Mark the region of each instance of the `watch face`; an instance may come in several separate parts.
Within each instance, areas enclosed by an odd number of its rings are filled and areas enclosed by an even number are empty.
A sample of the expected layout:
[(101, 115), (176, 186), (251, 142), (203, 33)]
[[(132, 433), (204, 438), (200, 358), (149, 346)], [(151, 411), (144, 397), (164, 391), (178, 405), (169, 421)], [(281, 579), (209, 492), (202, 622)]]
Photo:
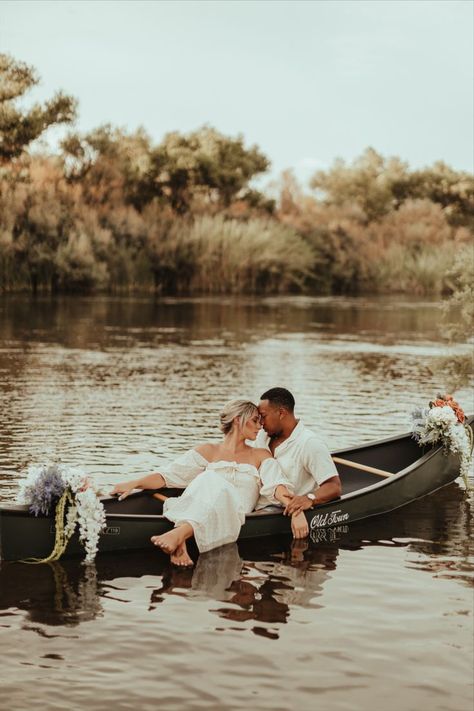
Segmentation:
[(307, 493), (307, 497), (311, 500), (314, 501), (316, 498), (314, 494), (310, 493), (308, 495)]

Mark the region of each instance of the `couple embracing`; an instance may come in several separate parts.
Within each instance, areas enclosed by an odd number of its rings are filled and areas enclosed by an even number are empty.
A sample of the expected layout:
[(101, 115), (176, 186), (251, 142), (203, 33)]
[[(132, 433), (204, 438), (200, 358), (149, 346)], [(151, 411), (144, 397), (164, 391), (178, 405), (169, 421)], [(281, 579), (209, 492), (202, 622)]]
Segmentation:
[(304, 511), (316, 505), (340, 497), (341, 485), (337, 472), (326, 445), (294, 415), (295, 402), (291, 392), (277, 386), (263, 393), (258, 405), (246, 400), (233, 400), (226, 405), (220, 415), (220, 428), (224, 436), (220, 442), (199, 444), (178, 458), (162, 472), (116, 485), (112, 492), (124, 499), (134, 488), (155, 489), (163, 487), (186, 488), (181, 496), (166, 499), (162, 514), (176, 526), (165, 534), (152, 537), (152, 542), (169, 555), (173, 564), (180, 566), (188, 566), (193, 564), (186, 547), (186, 541), (193, 535), (200, 553), (237, 540), (247, 513), (271, 505), (282, 505), (285, 515), (291, 516), (291, 528), (295, 538), (302, 538), (308, 535), (308, 526)]

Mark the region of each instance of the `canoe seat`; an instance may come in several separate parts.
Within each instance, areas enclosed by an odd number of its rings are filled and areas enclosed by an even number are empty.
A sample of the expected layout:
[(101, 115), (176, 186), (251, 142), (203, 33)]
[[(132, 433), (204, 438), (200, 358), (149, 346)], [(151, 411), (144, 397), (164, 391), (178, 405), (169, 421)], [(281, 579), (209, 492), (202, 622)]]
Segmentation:
[(336, 464), (340, 464), (348, 467), (352, 469), (355, 469), (373, 474), (383, 477), (389, 477), (393, 475), (393, 473), (382, 469), (356, 462), (343, 458), (336, 456), (332, 456), (333, 460)]

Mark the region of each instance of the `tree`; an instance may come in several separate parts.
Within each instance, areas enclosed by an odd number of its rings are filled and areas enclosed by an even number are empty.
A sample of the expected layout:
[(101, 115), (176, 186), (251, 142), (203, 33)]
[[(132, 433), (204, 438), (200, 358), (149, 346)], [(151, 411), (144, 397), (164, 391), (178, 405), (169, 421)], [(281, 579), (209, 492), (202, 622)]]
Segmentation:
[(225, 208), (236, 198), (244, 197), (247, 190), (247, 196), (254, 204), (257, 198), (255, 190), (249, 191), (248, 184), (252, 178), (268, 169), (270, 163), (256, 145), (246, 149), (243, 142), (243, 137), (231, 138), (224, 136), (212, 127), (205, 126), (187, 135), (183, 135), (177, 132), (168, 133), (161, 143), (152, 153), (152, 167), (148, 178), (148, 182), (156, 196), (165, 196), (175, 211), (181, 214), (188, 212), (194, 199), (201, 198)]
[(141, 211), (150, 203), (157, 199), (164, 207), (169, 206), (178, 214), (190, 212), (194, 203), (201, 200), (220, 209), (228, 207), (234, 199), (245, 200), (250, 206), (272, 211), (268, 199), (256, 190), (248, 188), (251, 178), (267, 169), (269, 162), (257, 147), (245, 148), (241, 135), (235, 139), (226, 137), (207, 126), (185, 136), (176, 132), (167, 134), (158, 146), (153, 147), (149, 137), (142, 128), (131, 134), (106, 124), (83, 136), (72, 133), (62, 143), (65, 160), (65, 167), (69, 180), (82, 183), (87, 201), (98, 204), (116, 202), (121, 199)]
[(0, 54), (0, 163), (7, 163), (19, 157), (26, 148), (36, 139), (44, 133), (50, 126), (73, 121), (76, 115), (76, 100), (61, 92), (56, 93), (54, 97), (43, 105), (36, 103), (28, 110), (17, 107), (16, 102), (21, 98), (33, 87), (39, 83), (39, 78), (35, 69), (24, 63), (15, 60), (7, 54)]
[(440, 160), (431, 167), (416, 171), (409, 176), (408, 185), (409, 197), (430, 200), (442, 207), (447, 221), (454, 226), (464, 226), (474, 231), (474, 177), (468, 173), (454, 170)]
[(411, 171), (406, 163), (397, 158), (385, 158), (369, 147), (365, 152), (350, 165), (338, 159), (328, 171), (318, 171), (311, 180), (311, 187), (317, 191), (324, 204), (337, 207), (352, 205), (357, 206), (365, 213), (367, 223), (379, 220), (392, 211), (397, 211), (407, 200), (427, 200), (440, 205), (449, 224), (453, 226), (464, 226), (474, 229), (474, 178), (470, 174), (454, 170), (442, 162), (437, 162), (432, 166), (421, 170)]
[(146, 178), (150, 170), (151, 140), (142, 127), (130, 134), (119, 128), (113, 128), (109, 123), (82, 136), (76, 133), (69, 134), (62, 142), (66, 174), (70, 182), (74, 182), (82, 185), (85, 199), (90, 204), (107, 204), (112, 207), (124, 203), (140, 207), (149, 201), (150, 196), (147, 191)]
[(343, 160), (337, 159), (329, 171), (318, 171), (311, 180), (311, 187), (322, 193), (323, 200), (327, 205), (341, 206), (353, 204), (362, 209), (368, 222), (380, 218), (398, 205), (392, 189), (393, 184), (402, 181), (408, 172), (408, 166), (397, 158), (385, 159), (372, 148), (368, 148), (352, 165), (347, 165)]

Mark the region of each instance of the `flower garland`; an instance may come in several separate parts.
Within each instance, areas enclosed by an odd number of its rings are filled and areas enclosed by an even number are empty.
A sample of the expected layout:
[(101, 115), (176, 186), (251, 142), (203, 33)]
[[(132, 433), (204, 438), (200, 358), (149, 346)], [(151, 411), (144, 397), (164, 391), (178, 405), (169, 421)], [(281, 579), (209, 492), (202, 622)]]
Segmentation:
[(450, 452), (460, 456), (460, 473), (464, 480), (467, 489), (472, 488), (469, 481), (468, 476), (472, 461), (473, 439), (473, 433), (471, 427), (465, 424), (465, 414), (457, 402), (449, 395), (438, 395), (436, 400), (430, 402), (428, 408), (418, 408), (412, 412), (413, 427), (412, 431), (413, 436), (420, 445), (434, 445), (440, 443), (444, 446), (446, 452)]
[(98, 547), (99, 537), (106, 523), (104, 506), (99, 499), (95, 490), (90, 484), (83, 472), (57, 464), (29, 467), (26, 478), (20, 485), (19, 502), (29, 505), (29, 511), (36, 516), (40, 514), (49, 515), (55, 508), (55, 543), (52, 553), (45, 559), (30, 559), (26, 562), (47, 562), (58, 560), (64, 552), (71, 537), (78, 526), (80, 540), (83, 544), (86, 552), (85, 562), (90, 563), (94, 560)]

